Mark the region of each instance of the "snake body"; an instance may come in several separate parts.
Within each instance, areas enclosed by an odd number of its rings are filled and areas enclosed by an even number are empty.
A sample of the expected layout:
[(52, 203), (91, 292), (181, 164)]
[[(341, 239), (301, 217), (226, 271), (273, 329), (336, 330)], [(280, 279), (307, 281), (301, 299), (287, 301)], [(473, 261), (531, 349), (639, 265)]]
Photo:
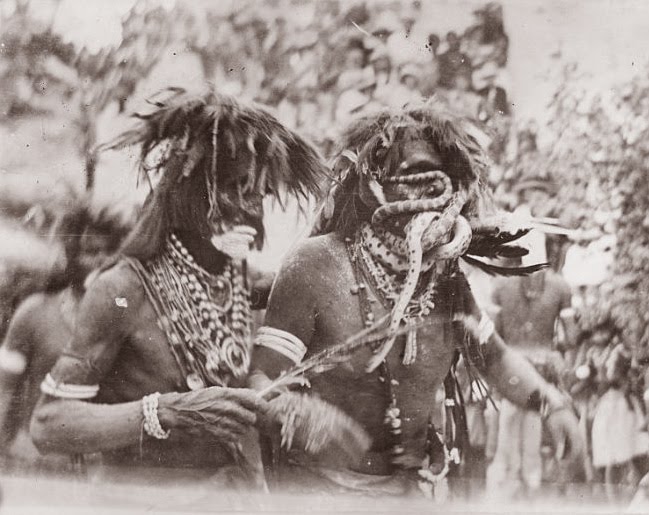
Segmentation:
[[(469, 222), (460, 213), (467, 200), (467, 193), (462, 189), (454, 193), (450, 178), (443, 171), (434, 171), (410, 176), (391, 178), (387, 182), (412, 183), (421, 182), (424, 178), (443, 187), (434, 198), (401, 200), (393, 202), (384, 202), (374, 211), (371, 224), (364, 225), (362, 235), (365, 242), (369, 242), (372, 253), (384, 266), (394, 272), (406, 274), (402, 288), (392, 310), (388, 331), (389, 335), (368, 364), (368, 371), (374, 370), (386, 357), (396, 340), (407, 307), (415, 292), (422, 270), (427, 271), (439, 260), (457, 258), (466, 251), (471, 241), (472, 233)], [(406, 214), (414, 215), (405, 227), (405, 237), (400, 237), (385, 229), (386, 222), (395, 216), (401, 216)], [(403, 363), (412, 364), (416, 357), (416, 344), (406, 344)], [(385, 247), (384, 252), (378, 249)]]
[(372, 358), (368, 364), (368, 371), (374, 370), (385, 358), (391, 349), (397, 337), (398, 331), (408, 304), (415, 292), (421, 270), (422, 256), (421, 240), (423, 233), (430, 224), (433, 219), (435, 214), (430, 212), (423, 212), (415, 215), (411, 221), (406, 225), (406, 238), (408, 242), (409, 249), (408, 258), (408, 270), (402, 290), (394, 305), (388, 330), (389, 335), (379, 350)]

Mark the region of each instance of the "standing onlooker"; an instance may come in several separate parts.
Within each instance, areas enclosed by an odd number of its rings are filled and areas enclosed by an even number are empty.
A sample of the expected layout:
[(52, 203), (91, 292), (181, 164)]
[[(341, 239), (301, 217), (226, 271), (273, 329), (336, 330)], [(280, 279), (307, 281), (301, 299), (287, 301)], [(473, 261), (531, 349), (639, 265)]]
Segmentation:
[[(493, 301), (501, 308), (496, 317), (496, 330), (508, 344), (526, 354), (536, 367), (550, 375), (557, 377), (562, 373), (563, 362), (559, 353), (554, 350), (555, 325), (562, 319), (570, 327), (573, 314), (571, 304), (571, 291), (565, 280), (550, 268), (526, 277), (514, 277), (499, 280), (493, 292)], [(488, 472), (489, 489), (506, 492), (510, 495), (533, 495), (539, 492), (543, 475), (543, 465), (541, 452), (542, 440), (542, 421), (539, 412), (519, 408), (503, 399), (500, 405), (499, 430), (496, 454)], [(530, 251), (529, 262), (540, 263), (546, 261), (544, 236), (539, 233), (530, 237), (536, 244)]]
[(648, 471), (649, 443), (644, 412), (639, 396), (631, 388), (631, 374), (632, 356), (624, 346), (614, 340), (609, 344), (613, 347), (604, 365), (603, 373), (606, 390), (599, 401), (594, 416), (592, 430), (592, 456), (594, 469), (601, 471), (603, 468), (607, 494), (611, 501), (620, 500), (621, 494), (620, 485), (626, 481), (631, 468), (640, 478)]
[(370, 56), (370, 64), (374, 72), (374, 76), (376, 80), (377, 86), (376, 96), (381, 97), (384, 92), (388, 92), (393, 85), (393, 65), (387, 50), (383, 44), (374, 48)]
[(446, 88), (452, 88), (454, 84), (454, 80), (456, 75), (462, 68), (471, 67), (471, 62), (468, 56), (460, 50), (461, 42), (461, 38), (453, 31), (449, 31), (446, 37), (446, 42), (448, 46), (447, 50), (439, 56), (439, 85)]
[(387, 102), (389, 106), (398, 109), (403, 107), (407, 104), (420, 102), (423, 98), (420, 89), (420, 69), (415, 63), (408, 63), (400, 67), (399, 72), (399, 84), (392, 88), (387, 97)]

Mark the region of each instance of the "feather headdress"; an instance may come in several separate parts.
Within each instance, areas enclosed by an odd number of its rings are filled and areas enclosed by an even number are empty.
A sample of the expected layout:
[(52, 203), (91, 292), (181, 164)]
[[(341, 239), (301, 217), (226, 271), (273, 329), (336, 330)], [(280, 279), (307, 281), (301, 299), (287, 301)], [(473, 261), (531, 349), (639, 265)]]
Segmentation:
[(396, 111), (388, 109), (360, 117), (353, 121), (342, 134), (333, 161), (333, 169), (339, 176), (332, 184), (317, 217), (312, 234), (323, 234), (335, 231), (351, 236), (363, 221), (370, 221), (373, 208), (363, 202), (362, 189), (373, 179), (379, 182), (397, 169), (402, 158), (399, 148), (404, 142), (416, 138), (429, 142), (442, 158), (445, 170), (456, 185), (468, 192), (468, 199), (461, 213), (470, 223), (473, 235), (471, 244), (462, 258), (491, 274), (515, 275), (531, 273), (546, 265), (516, 268), (499, 267), (485, 262), (475, 257), (496, 258), (520, 257), (528, 251), (511, 243), (533, 229), (532, 220), (520, 220), (497, 208), (486, 179), (491, 161), (479, 142), (476, 133), (479, 129), (470, 121), (454, 116), (431, 102)]
[(288, 129), (266, 110), (256, 105), (246, 106), (227, 96), (210, 91), (200, 95), (192, 95), (181, 89), (169, 88), (162, 97), (151, 101), (152, 113), (134, 115), (140, 123), (100, 148), (105, 149), (119, 149), (133, 145), (140, 145), (140, 169), (146, 178), (157, 175), (161, 178), (145, 206), (143, 218), (152, 217), (158, 221), (145, 223), (148, 228), (134, 231), (138, 238), (151, 239), (150, 234), (164, 232), (175, 225), (189, 224), (206, 233), (207, 222), (218, 223), (227, 217), (256, 226), (260, 234), (259, 247), (263, 238), (263, 226), (261, 222), (260, 199), (269, 194), (281, 203), (289, 196), (294, 196), (300, 201), (319, 194), (321, 185), (327, 176), (327, 169), (315, 148), (296, 133)]

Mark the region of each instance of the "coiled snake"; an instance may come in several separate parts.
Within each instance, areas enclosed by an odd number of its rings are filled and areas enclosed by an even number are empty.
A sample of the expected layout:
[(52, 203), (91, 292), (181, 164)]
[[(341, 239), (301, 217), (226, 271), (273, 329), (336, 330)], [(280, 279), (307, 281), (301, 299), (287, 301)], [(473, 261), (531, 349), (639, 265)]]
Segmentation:
[[(393, 272), (400, 273), (406, 272), (404, 283), (392, 310), (387, 338), (368, 364), (368, 371), (374, 370), (385, 358), (395, 342), (407, 307), (415, 292), (422, 270), (429, 270), (437, 260), (457, 258), (465, 253), (471, 241), (472, 234), (470, 224), (460, 213), (467, 200), (467, 194), (463, 188), (454, 193), (450, 177), (441, 171), (432, 171), (421, 174), (417, 174), (388, 179), (388, 181), (406, 183), (429, 181), (441, 186), (436, 197), (430, 198), (389, 202), (377, 200), (381, 205), (373, 213), (371, 226), (367, 224), (363, 229), (364, 241), (377, 242), (370, 247), (374, 249), (380, 249), (379, 240), (387, 248), (385, 252), (375, 250), (371, 253), (387, 268)], [(405, 226), (405, 238), (396, 235), (385, 229), (385, 223), (392, 217), (411, 213), (413, 217)], [(416, 357), (416, 343), (408, 343), (403, 358), (404, 364), (412, 364)], [(414, 337), (407, 342), (415, 341)]]

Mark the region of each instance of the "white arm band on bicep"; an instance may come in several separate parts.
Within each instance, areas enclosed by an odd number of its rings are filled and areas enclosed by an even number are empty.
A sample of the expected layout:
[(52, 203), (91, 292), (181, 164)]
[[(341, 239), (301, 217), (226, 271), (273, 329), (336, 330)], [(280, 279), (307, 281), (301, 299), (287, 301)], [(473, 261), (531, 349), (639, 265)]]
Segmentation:
[(58, 382), (48, 373), (47, 375), (41, 384), (41, 391), (46, 394), (55, 397), (66, 399), (90, 399), (95, 397), (99, 390), (99, 385), (81, 385), (69, 384)]
[(21, 352), (2, 346), (0, 349), (0, 369), (10, 374), (17, 375), (22, 375), (27, 366), (27, 361), (25, 356)]
[(281, 354), (289, 359), (296, 364), (300, 363), (306, 354), (307, 349), (302, 341), (291, 333), (281, 330), (266, 326), (259, 327), (259, 329), (255, 338), (255, 345), (271, 349)]

